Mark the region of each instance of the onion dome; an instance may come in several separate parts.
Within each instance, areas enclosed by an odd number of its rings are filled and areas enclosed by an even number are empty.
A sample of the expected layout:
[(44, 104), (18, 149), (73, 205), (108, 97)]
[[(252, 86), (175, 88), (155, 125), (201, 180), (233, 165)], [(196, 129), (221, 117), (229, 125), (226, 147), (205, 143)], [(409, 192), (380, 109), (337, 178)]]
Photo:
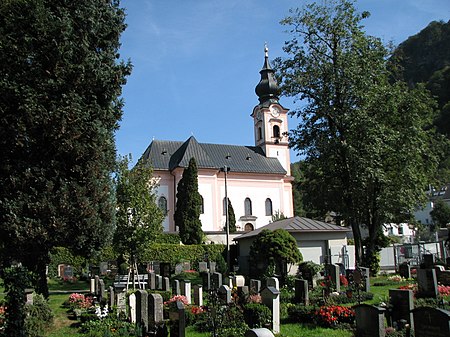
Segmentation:
[(277, 82), (275, 78), (274, 71), (271, 67), (269, 62), (268, 53), (268, 48), (265, 44), (265, 59), (263, 67), (260, 72), (261, 76), (261, 79), (255, 89), (256, 94), (259, 98), (260, 103), (265, 103), (263, 102), (269, 101), (273, 103), (278, 103), (279, 95), (279, 88)]

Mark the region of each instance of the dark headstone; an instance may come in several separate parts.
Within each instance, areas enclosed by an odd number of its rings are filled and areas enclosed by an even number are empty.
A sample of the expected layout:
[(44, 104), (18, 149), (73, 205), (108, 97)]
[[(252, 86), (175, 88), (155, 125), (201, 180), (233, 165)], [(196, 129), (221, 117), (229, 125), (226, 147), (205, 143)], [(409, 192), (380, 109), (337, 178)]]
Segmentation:
[(194, 285), (193, 288), (194, 304), (198, 306), (203, 306), (203, 289), (201, 285)]
[(185, 330), (186, 326), (185, 311), (184, 305), (181, 301), (177, 301), (177, 316), (176, 314), (177, 319), (175, 320), (171, 320), (170, 327), (170, 337), (185, 337)]
[(326, 277), (328, 277), (334, 290), (338, 292), (340, 291), (340, 269), (339, 265), (333, 264), (327, 264), (326, 266), (325, 264), (325, 269)]
[(160, 275), (162, 275), (164, 277), (170, 277), (171, 275), (171, 267), (170, 263), (160, 263)]
[(418, 296), (422, 297), (426, 297), (437, 298), (439, 294), (437, 280), (436, 271), (433, 269), (423, 269), (421, 268), (417, 270), (418, 295)]
[(272, 314), (271, 320), (272, 322), (272, 330), (274, 334), (278, 334), (280, 331), (280, 290), (272, 286), (268, 286), (261, 291), (262, 303), (270, 309)]
[(432, 254), (423, 254), (422, 256), (424, 268), (431, 268), (435, 263), (435, 256)]
[(309, 305), (308, 280), (299, 279), (295, 279), (295, 300), (297, 303), (301, 303), (305, 305)]
[(221, 300), (228, 304), (229, 303), (231, 303), (231, 289), (226, 285), (221, 285), (218, 290), (218, 295)]
[(366, 304), (355, 305), (354, 308), (356, 316), (356, 337), (385, 337), (384, 317), (384, 313), (385, 309)]
[(153, 290), (157, 289), (156, 288), (156, 274), (154, 272), (150, 272), (148, 275), (148, 289)]
[(161, 295), (159, 294), (154, 294), (152, 293), (148, 295), (148, 305), (149, 323), (153, 324), (157, 324), (163, 321), (163, 300)]
[(201, 274), (202, 280), (202, 284), (204, 289), (206, 290), (210, 290), (211, 288), (211, 274), (209, 273), (203, 273)]
[(219, 289), (222, 284), (222, 274), (218, 272), (216, 272), (211, 275), (211, 288), (214, 289)]
[(173, 283), (172, 290), (172, 294), (175, 295), (181, 295), (180, 281), (178, 280), (174, 280)]
[(164, 277), (162, 280), (162, 290), (165, 291), (169, 291), (170, 289), (170, 281), (168, 277)]
[(114, 305), (115, 307), (115, 298), (114, 287), (110, 286), (109, 285), (108, 292), (108, 305), (111, 309)]
[(144, 290), (138, 290), (135, 292), (136, 300), (136, 321), (142, 328), (144, 332), (148, 331), (149, 316), (148, 311), (148, 295), (146, 291)]
[(413, 326), (413, 320), (412, 311), (414, 308), (413, 293), (411, 290), (389, 289), (389, 295), (391, 308), (390, 315), (392, 323), (397, 322), (397, 326), (401, 320), (405, 320), (411, 326)]
[(250, 289), (249, 287), (250, 294), (259, 294), (261, 289), (261, 281), (259, 280), (254, 279), (250, 279)]
[(106, 297), (106, 291), (105, 284), (103, 279), (99, 279), (99, 286), (97, 296), (99, 301), (100, 301)]
[(435, 308), (427, 307), (420, 307), (413, 310), (414, 324), (414, 329), (415, 337), (450, 337), (450, 312), (445, 310)]
[(73, 277), (73, 270), (72, 266), (68, 265), (65, 265), (64, 268), (64, 272), (63, 277), (65, 278), (69, 278), (69, 279)]
[(405, 262), (399, 265), (399, 275), (404, 278), (409, 279), (411, 278), (411, 268), (409, 264), (410, 263)]

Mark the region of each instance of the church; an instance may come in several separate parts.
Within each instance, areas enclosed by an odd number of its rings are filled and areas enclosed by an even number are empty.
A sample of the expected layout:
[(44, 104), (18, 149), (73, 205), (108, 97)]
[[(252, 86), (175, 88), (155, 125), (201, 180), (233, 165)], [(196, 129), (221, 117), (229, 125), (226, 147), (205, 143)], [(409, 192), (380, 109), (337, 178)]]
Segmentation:
[(242, 146), (204, 143), (200, 143), (192, 136), (185, 141), (173, 141), (153, 140), (142, 156), (144, 160), (148, 160), (154, 171), (154, 176), (158, 185), (156, 193), (158, 205), (165, 213), (164, 232), (177, 232), (174, 217), (177, 186), (190, 159), (194, 157), (197, 163), (199, 192), (202, 198), (201, 219), (203, 231), (209, 236), (223, 232), (226, 222), (226, 196), (230, 201), (235, 213), (237, 230), (249, 232), (266, 225), (271, 221), (274, 214), (282, 214), (287, 217), (293, 217), (292, 179), (290, 172), (290, 157), (288, 143), (288, 110), (279, 103), (279, 88), (268, 58), (268, 51), (266, 46), (264, 64), (260, 72), (261, 78), (255, 89), (259, 101), (249, 116), (253, 119), (254, 145)]

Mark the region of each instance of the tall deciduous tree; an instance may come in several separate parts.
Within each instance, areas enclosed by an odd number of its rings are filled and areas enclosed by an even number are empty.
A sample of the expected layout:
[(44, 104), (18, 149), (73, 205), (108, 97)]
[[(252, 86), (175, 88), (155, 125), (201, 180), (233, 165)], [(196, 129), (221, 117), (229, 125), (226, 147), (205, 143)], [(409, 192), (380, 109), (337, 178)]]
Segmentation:
[(119, 1), (68, 1), (36, 0), (28, 1), (10, 0), (0, 2), (0, 146), (2, 153), (0, 164), (0, 249), (4, 264), (9, 265), (13, 260), (20, 261), (39, 276), (36, 290), (48, 295), (45, 267), (49, 260), (49, 251), (55, 246), (69, 247), (77, 253), (88, 255), (97, 250), (112, 236), (114, 221), (114, 200), (112, 191), (111, 174), (115, 164), (114, 132), (122, 115), (121, 88), (131, 70), (130, 64), (118, 61), (119, 37), (125, 28), (123, 11), (119, 6)]
[(440, 228), (446, 228), (447, 224), (450, 224), (450, 207), (446, 202), (441, 199), (437, 199), (434, 206), (432, 211), (430, 213), (432, 219), (435, 226), (436, 226), (435, 230), (438, 230)]
[(200, 219), (200, 213), (202, 205), (202, 198), (198, 191), (198, 170), (195, 158), (191, 158), (188, 167), (184, 169), (183, 175), (177, 186), (177, 195), (176, 210), (174, 215), (175, 223), (178, 227), (181, 241), (185, 244), (201, 244), (203, 241), (204, 234), (202, 230), (202, 225)]
[[(332, 0), (322, 6), (314, 3), (293, 11), (282, 23), (291, 27), (292, 40), (286, 42), (284, 49), (288, 57), (277, 61), (277, 67), (282, 80), (282, 89), (285, 95), (292, 96), (305, 103), (292, 112), (301, 122), (291, 134), (292, 144), (295, 149), (305, 156), (307, 170), (305, 174), (309, 187), (321, 195), (323, 211), (335, 211), (353, 231), (356, 249), (356, 260), (359, 265), (367, 265), (376, 270), (376, 255), (380, 245), (381, 225), (399, 214), (411, 213), (424, 196), (424, 186), (435, 171), (438, 160), (433, 150), (433, 143), (439, 140), (430, 126), (433, 116), (433, 103), (428, 93), (421, 87), (409, 90), (405, 83), (390, 84), (386, 63), (388, 52), (379, 39), (366, 35), (360, 21), (368, 16), (368, 12), (357, 13), (352, 1), (342, 0)], [(364, 254), (360, 227), (363, 223), (369, 228), (369, 238)]]
[(130, 160), (126, 157), (119, 159), (117, 173), (115, 177), (115, 183), (117, 202), (117, 227), (114, 236), (114, 244), (116, 251), (128, 256), (129, 262), (135, 263), (138, 251), (142, 250), (144, 245), (155, 240), (163, 231), (162, 223), (164, 216), (162, 212), (157, 205), (155, 191), (156, 183), (153, 179), (153, 170), (147, 163), (141, 160), (137, 163), (133, 169), (128, 168)]

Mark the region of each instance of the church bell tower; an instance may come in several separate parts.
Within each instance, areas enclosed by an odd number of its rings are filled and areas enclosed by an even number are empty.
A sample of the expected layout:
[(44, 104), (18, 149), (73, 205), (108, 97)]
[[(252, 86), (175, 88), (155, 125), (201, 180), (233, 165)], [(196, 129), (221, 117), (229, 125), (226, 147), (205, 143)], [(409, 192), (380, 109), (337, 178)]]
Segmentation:
[(284, 108), (279, 102), (279, 89), (273, 70), (270, 65), (268, 55), (268, 49), (265, 45), (265, 58), (263, 67), (260, 71), (261, 78), (255, 89), (256, 94), (259, 98), (259, 104), (255, 106), (251, 115), (254, 121), (254, 129), (255, 145), (262, 148), (266, 157), (277, 158), (289, 176), (290, 174), (290, 157), (287, 132), (288, 132), (288, 118), (287, 113), (289, 110)]

